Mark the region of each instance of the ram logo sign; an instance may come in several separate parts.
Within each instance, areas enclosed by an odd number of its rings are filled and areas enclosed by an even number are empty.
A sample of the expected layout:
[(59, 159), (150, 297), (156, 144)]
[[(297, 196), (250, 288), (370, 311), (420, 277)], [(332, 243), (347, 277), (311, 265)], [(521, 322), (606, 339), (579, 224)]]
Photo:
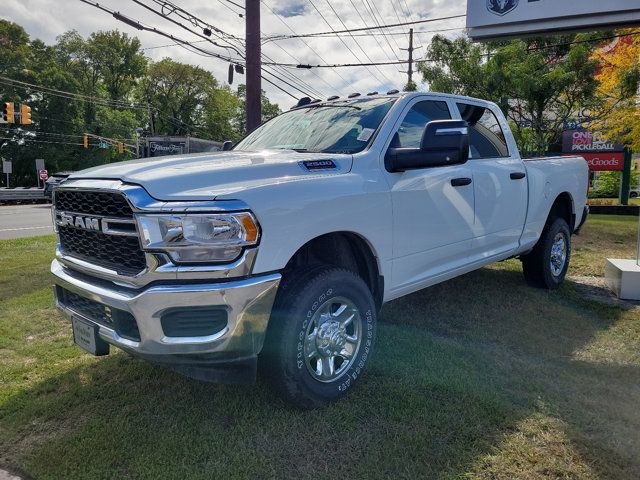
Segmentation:
[(77, 216), (71, 215), (60, 211), (56, 220), (57, 225), (62, 227), (67, 226), (73, 227), (81, 229), (92, 230), (98, 231), (101, 229), (100, 224), (100, 220), (96, 218)]
[(486, 0), (487, 4), (487, 9), (493, 13), (501, 16), (506, 14), (510, 12), (515, 9), (518, 5), (519, 0)]

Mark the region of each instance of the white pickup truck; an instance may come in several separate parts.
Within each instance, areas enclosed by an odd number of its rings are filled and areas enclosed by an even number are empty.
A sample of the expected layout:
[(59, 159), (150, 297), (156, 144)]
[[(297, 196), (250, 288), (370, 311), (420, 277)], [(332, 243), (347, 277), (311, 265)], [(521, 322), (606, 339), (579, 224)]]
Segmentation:
[(588, 169), (582, 157), (557, 157), (522, 160), (503, 114), (495, 104), (477, 99), (433, 93), (391, 93), (305, 102), (262, 125), (229, 151), (138, 160), (97, 167), (74, 174), (55, 189), (53, 213), (60, 242), (52, 265), (57, 305), (71, 319), (75, 342), (95, 355), (107, 354), (111, 345), (196, 378), (230, 382), (255, 379), (258, 362), (288, 400), (302, 407), (318, 407), (341, 397), (352, 388), (365, 369), (373, 350), (381, 304), (497, 261), (519, 256), (527, 283), (544, 288), (557, 288), (565, 276), (570, 259), (571, 237), (585, 221)]

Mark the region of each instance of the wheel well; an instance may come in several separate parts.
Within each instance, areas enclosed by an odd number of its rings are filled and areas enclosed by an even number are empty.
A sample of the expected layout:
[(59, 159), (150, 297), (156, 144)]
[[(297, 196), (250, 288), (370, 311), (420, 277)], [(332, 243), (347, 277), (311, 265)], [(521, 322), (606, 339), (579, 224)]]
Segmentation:
[(562, 192), (555, 200), (550, 210), (547, 221), (549, 223), (556, 218), (564, 218), (570, 228), (570, 231), (573, 232), (575, 224), (575, 214), (573, 211), (573, 201), (571, 195), (567, 192)]
[(368, 286), (373, 295), (378, 309), (382, 306), (384, 287), (383, 278), (380, 274), (376, 258), (369, 244), (360, 236), (351, 232), (335, 232), (314, 238), (301, 247), (288, 262), (284, 270), (284, 275), (294, 270), (322, 264), (336, 266), (350, 270), (362, 278)]

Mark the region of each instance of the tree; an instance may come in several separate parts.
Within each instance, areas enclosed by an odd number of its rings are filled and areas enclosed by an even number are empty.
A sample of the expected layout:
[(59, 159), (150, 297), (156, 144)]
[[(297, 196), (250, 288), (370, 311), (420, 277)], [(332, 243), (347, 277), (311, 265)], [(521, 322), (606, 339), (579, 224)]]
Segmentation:
[[(598, 94), (602, 100), (602, 105), (596, 122), (594, 126), (601, 129), (606, 136), (618, 143), (627, 144), (635, 150), (640, 152), (640, 105), (638, 101), (640, 93), (640, 37), (630, 35), (618, 38), (612, 49), (599, 49), (594, 54), (594, 58), (600, 62), (600, 68), (596, 78), (598, 82)], [(631, 34), (640, 33), (640, 29), (623, 30), (621, 34)]]
[(417, 90), (417, 86), (416, 82), (412, 81), (408, 81), (405, 85), (403, 89), (404, 91), (408, 92), (412, 92)]
[[(130, 158), (129, 154), (120, 155), (115, 147), (99, 148), (98, 141), (92, 137), (87, 148), (83, 147), (83, 135), (87, 133), (110, 138), (118, 142), (133, 143), (136, 128), (146, 126), (151, 112), (155, 116), (156, 133), (163, 135), (191, 135), (219, 141), (239, 139), (244, 133), (244, 89), (237, 94), (227, 87), (221, 87), (211, 73), (199, 67), (179, 63), (168, 59), (152, 64), (141, 54), (139, 40), (117, 31), (97, 32), (84, 39), (76, 30), (61, 34), (54, 45), (47, 45), (39, 40), (30, 38), (20, 25), (0, 19), (0, 75), (34, 85), (30, 86), (0, 79), (0, 99), (27, 104), (32, 108), (33, 125), (0, 125), (0, 156), (13, 161), (12, 185), (30, 186), (36, 184), (34, 159), (43, 158), (49, 171), (78, 170), (96, 165)], [(265, 120), (278, 113), (279, 108), (263, 96), (263, 112)], [(108, 105), (112, 101), (150, 104), (150, 109)]]
[[(237, 90), (237, 95), (240, 100), (237, 112), (237, 118), (238, 130), (240, 133), (240, 137), (246, 135), (246, 109), (245, 107), (246, 103), (246, 85), (240, 84)], [(282, 112), (277, 104), (272, 104), (268, 99), (264, 91), (261, 92), (262, 120), (261, 118), (262, 123), (276, 116)]]
[[(540, 39), (518, 40), (488, 45), (486, 50), (465, 38), (452, 40), (436, 35), (433, 39), (426, 56), (432, 59), (433, 63), (424, 62), (418, 65), (423, 77), (434, 90), (489, 99), (499, 104), (512, 123), (517, 138), (533, 140), (533, 149), (541, 155), (561, 134), (562, 126), (566, 120), (573, 117), (578, 109), (593, 106), (597, 84), (593, 78), (597, 62), (590, 58), (592, 47), (589, 43), (570, 44), (573, 39), (582, 37), (552, 37)], [(532, 135), (528, 135), (523, 129), (530, 129)]]
[(141, 81), (138, 95), (141, 100), (150, 105), (154, 113), (154, 124), (156, 131), (168, 135), (187, 135), (198, 131), (199, 117), (205, 97), (216, 85), (216, 81), (210, 73), (198, 67), (180, 63), (167, 58), (150, 65), (146, 75)]
[(86, 44), (88, 57), (100, 75), (101, 80), (108, 95), (111, 100), (124, 100), (140, 77), (146, 72), (147, 60), (140, 51), (140, 41), (136, 38), (131, 38), (125, 33), (116, 30), (112, 31), (92, 33)]
[(422, 73), (423, 81), (427, 82), (430, 90), (434, 91), (492, 99), (492, 92), (488, 91), (488, 79), (486, 75), (486, 66), (483, 61), (482, 47), (473, 43), (464, 36), (453, 40), (448, 39), (440, 35), (434, 35), (425, 55), (431, 62), (418, 62), (418, 71)]
[(2, 75), (14, 78), (19, 77), (23, 77), (24, 73), (28, 68), (31, 51), (29, 43), (29, 36), (22, 27), (12, 22), (0, 19), (0, 71)]

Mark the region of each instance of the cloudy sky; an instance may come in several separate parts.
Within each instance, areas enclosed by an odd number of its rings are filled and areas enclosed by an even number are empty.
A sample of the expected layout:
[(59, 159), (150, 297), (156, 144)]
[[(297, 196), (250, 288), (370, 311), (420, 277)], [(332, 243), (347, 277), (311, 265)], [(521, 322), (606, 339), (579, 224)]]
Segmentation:
[[(354, 28), (449, 16), (466, 13), (466, 0), (263, 0), (261, 5), (263, 53), (278, 63), (332, 64), (388, 61), (406, 58), (406, 52), (398, 49), (408, 47), (408, 33), (406, 28), (393, 28), (386, 37), (368, 35), (364, 31), (353, 37), (331, 37), (266, 41), (266, 37), (338, 30)], [(139, 38), (147, 56), (154, 61), (165, 57), (199, 66), (212, 72), (221, 83), (226, 82), (228, 61), (202, 56), (178, 46), (167, 46), (171, 41), (154, 33), (142, 32), (79, 0), (2, 0), (1, 17), (22, 25), (33, 38), (38, 38), (52, 44), (60, 33), (74, 29), (84, 36), (99, 30), (119, 29)], [(381, 67), (334, 68), (304, 70), (281, 67), (271, 71), (307, 93), (326, 96), (356, 92), (382, 91), (401, 87), (406, 82), (405, 65), (390, 65)], [(244, 38), (244, 19), (239, 17), (243, 0), (172, 0), (179, 6), (195, 16), (228, 33)], [(190, 41), (202, 40), (129, 0), (100, 0), (100, 4), (150, 26)], [(416, 46), (427, 46), (434, 30), (445, 30), (441, 33), (451, 37), (463, 34), (464, 18), (414, 25)], [(263, 81), (263, 88), (271, 99), (285, 108), (296, 102), (289, 95)], [(229, 57), (238, 58), (233, 50), (217, 47), (205, 41), (194, 44)], [(267, 77), (298, 98), (303, 94), (265, 72)], [(141, 2), (159, 9), (157, 0), (141, 0)], [(415, 56), (420, 57), (423, 48), (416, 50)], [(243, 82), (243, 76), (236, 76), (236, 82)]]

